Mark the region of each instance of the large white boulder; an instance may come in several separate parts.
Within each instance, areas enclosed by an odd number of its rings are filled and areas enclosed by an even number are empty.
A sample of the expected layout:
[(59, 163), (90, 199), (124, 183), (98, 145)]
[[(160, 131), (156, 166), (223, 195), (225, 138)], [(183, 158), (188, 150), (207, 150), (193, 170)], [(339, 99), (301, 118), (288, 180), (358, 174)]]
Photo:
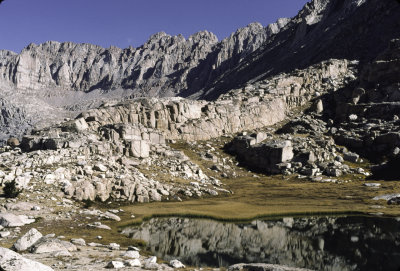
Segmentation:
[(0, 213), (0, 225), (4, 227), (19, 227), (35, 222), (35, 219), (31, 219), (24, 215), (15, 215), (11, 213)]
[(39, 231), (34, 228), (32, 228), (15, 242), (13, 246), (13, 248), (17, 251), (23, 251), (27, 249), (33, 245), (43, 236)]
[(0, 247), (0, 270), (9, 271), (53, 271), (53, 269), (41, 263), (31, 260), (27, 259), (23, 257), (19, 254), (11, 250), (6, 248)]

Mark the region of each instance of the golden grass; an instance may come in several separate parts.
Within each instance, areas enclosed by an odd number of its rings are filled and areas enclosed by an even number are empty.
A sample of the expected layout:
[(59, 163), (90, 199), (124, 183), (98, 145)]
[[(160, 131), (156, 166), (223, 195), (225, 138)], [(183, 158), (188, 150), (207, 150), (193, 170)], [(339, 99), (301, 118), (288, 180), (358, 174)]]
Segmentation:
[[(382, 212), (386, 215), (395, 216), (400, 215), (400, 207), (391, 205), (387, 205), (385, 201), (375, 201), (371, 199), (378, 195), (400, 192), (400, 182), (381, 181), (381, 188), (371, 188), (363, 186), (366, 178), (362, 175), (352, 175), (342, 176), (340, 180), (349, 182), (340, 184), (330, 183), (318, 183), (281, 176), (268, 176), (260, 174), (255, 179), (254, 174), (240, 167), (233, 168), (238, 174), (238, 178), (223, 180), (224, 188), (233, 191), (234, 195), (222, 195), (218, 197), (211, 197), (180, 202), (159, 202), (131, 205), (122, 207), (128, 212), (136, 215), (135, 219), (124, 220), (120, 226), (136, 223), (154, 216), (181, 216), (210, 218), (218, 220), (231, 221), (251, 220), (255, 218), (264, 217), (294, 215), (343, 214), (356, 213), (365, 214)], [(183, 142), (179, 142), (171, 146), (183, 151), (194, 163), (198, 164), (207, 175), (219, 178), (219, 174), (208, 169), (214, 163), (200, 158), (200, 151)], [(218, 148), (223, 145), (223, 141), (214, 140), (206, 142), (216, 148), (219, 156), (229, 158), (231, 157)], [(380, 210), (372, 207), (379, 204), (385, 207)], [(353, 168), (361, 165), (347, 163)]]
[[(400, 191), (400, 182), (385, 182), (379, 190), (362, 186), (363, 181), (355, 181), (343, 184), (321, 183), (314, 183), (299, 181), (293, 181), (275, 180), (264, 177), (255, 179), (240, 178), (229, 182), (229, 186), (235, 193), (234, 195), (180, 202), (159, 202), (144, 204), (139, 204), (123, 207), (127, 212), (135, 214), (135, 219), (124, 220), (120, 226), (136, 223), (153, 216), (172, 216), (177, 215), (182, 216), (211, 218), (219, 220), (232, 221), (251, 220), (255, 218), (273, 216), (330, 214), (359, 213), (369, 213), (382, 212), (387, 215), (400, 215), (400, 210), (399, 206), (388, 205), (384, 202), (379, 202), (372, 200), (373, 196)], [(375, 209), (370, 207), (380, 203), (387, 208), (381, 209)]]

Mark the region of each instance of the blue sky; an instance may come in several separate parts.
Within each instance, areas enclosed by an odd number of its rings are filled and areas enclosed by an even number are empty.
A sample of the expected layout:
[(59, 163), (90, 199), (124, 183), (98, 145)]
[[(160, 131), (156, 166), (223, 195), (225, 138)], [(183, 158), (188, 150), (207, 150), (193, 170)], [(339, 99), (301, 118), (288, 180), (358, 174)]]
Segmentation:
[(85, 42), (107, 47), (111, 45), (124, 48), (130, 45), (137, 47), (141, 45), (153, 34), (160, 31), (173, 35), (182, 34), (187, 37), (196, 32), (203, 30), (209, 30), (222, 39), (228, 36), (237, 29), (245, 26), (252, 22), (259, 22), (265, 25), (274, 22), (281, 17), (294, 17), (308, 0), (140, 0), (14, 0), (5, 0), (0, 6), (0, 49), (5, 49), (20, 52), (22, 48), (33, 42), (37, 44), (50, 40), (60, 41)]

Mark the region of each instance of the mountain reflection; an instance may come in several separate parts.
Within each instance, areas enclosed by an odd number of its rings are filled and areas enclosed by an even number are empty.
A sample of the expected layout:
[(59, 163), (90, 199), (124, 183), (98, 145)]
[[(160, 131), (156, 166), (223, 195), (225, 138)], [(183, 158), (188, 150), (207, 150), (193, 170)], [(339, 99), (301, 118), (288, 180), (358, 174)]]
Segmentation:
[(123, 233), (134, 239), (141, 239), (147, 242), (149, 250), (156, 255), (167, 260), (177, 258), (190, 266), (201, 266), (220, 267), (242, 262), (246, 263), (257, 262), (270, 263), (321, 270), (399, 270), (400, 264), (400, 223), (395, 218), (359, 217), (320, 217), (298, 218), (285, 218), (273, 221), (266, 221), (256, 220), (250, 223), (242, 224), (225, 223), (209, 220), (181, 218), (154, 218), (145, 222), (140, 227), (129, 227), (124, 229)]

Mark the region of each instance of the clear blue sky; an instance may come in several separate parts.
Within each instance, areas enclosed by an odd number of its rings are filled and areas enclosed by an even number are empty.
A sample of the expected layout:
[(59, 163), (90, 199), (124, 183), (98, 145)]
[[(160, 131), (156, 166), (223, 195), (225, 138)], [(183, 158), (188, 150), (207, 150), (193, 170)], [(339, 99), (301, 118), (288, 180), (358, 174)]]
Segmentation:
[(157, 32), (162, 31), (172, 35), (182, 34), (187, 37), (196, 32), (207, 29), (217, 35), (220, 40), (226, 37), (237, 29), (245, 26), (252, 22), (259, 22), (265, 25), (274, 22), (281, 17), (294, 17), (308, 0), (139, 0), (5, 0), (0, 6), (0, 48), (19, 52), (31, 42), (38, 44), (50, 40), (92, 43), (105, 47), (112, 45), (123, 48), (130, 46), (138, 47), (143, 44), (149, 36)]

